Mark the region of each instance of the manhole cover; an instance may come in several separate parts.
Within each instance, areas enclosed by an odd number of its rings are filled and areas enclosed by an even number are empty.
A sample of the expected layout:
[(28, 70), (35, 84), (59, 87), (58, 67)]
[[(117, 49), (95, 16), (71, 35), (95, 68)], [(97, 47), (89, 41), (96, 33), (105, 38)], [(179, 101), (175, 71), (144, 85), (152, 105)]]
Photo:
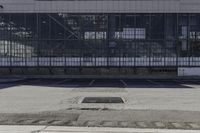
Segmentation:
[(123, 99), (120, 97), (85, 97), (82, 102), (83, 103), (124, 103)]

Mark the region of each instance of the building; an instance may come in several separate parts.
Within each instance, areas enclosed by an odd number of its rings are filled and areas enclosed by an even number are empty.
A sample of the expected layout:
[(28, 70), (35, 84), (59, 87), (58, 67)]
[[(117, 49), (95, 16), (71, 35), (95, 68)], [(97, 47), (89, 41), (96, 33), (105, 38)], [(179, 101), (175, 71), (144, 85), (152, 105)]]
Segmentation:
[(200, 0), (0, 0), (0, 68), (16, 69), (33, 68), (42, 69), (47, 68), (50, 72), (54, 69), (63, 69), (67, 71), (73, 68), (81, 69), (109, 69), (110, 72), (114, 69), (134, 69), (135, 72), (140, 69), (147, 70), (172, 71), (176, 73), (177, 69), (200, 67)]

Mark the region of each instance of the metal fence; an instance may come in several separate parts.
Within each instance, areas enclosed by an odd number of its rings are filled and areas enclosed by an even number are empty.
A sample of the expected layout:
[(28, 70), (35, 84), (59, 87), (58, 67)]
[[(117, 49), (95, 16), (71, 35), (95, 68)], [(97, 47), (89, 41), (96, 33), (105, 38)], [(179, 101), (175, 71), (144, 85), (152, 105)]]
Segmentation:
[(55, 13), (26, 13), (22, 14), (14, 13), (10, 14), (6, 13), (0, 13), (0, 67), (82, 67), (162, 67), (177, 67), (182, 66), (186, 67), (195, 66), (200, 66), (200, 14), (165, 14), (161, 13), (153, 14), (93, 14), (77, 14)]

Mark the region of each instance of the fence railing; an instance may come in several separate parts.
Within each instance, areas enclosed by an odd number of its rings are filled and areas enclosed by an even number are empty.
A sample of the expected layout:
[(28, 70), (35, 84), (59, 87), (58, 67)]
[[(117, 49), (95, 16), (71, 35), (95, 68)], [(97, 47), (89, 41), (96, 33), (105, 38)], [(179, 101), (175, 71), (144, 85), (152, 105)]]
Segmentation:
[(0, 67), (24, 66), (31, 67), (52, 67), (96, 67), (104, 67), (108, 66), (119, 67), (146, 67), (157, 66), (159, 67), (164, 66), (168, 67), (169, 66), (175, 66), (173, 67), (183, 66), (187, 67), (192, 66), (200, 66), (200, 57), (163, 57), (159, 58), (155, 57), (96, 57), (98, 58), (92, 57), (43, 57), (23, 58), (13, 57), (11, 58), (0, 58)]

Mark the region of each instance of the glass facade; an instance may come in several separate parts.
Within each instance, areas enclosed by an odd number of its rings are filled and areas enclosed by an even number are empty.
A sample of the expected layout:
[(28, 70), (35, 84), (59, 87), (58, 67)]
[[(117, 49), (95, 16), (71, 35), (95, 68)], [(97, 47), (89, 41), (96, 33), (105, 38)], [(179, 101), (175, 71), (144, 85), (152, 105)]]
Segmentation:
[(29, 13), (19, 14), (15, 13), (11, 14), (3, 13), (0, 16), (0, 67), (15, 67), (19, 66), (30, 67), (108, 67), (159, 67), (200, 66), (200, 14), (133, 14), (87, 14), (43, 13), (37, 13), (33, 14)]

